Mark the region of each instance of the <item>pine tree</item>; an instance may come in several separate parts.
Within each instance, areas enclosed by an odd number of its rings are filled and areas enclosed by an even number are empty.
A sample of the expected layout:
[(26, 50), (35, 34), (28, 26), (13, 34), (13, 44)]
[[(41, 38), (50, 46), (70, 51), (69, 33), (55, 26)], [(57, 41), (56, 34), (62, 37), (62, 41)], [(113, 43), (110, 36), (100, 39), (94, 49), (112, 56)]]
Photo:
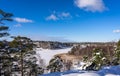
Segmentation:
[(47, 65), (48, 70), (49, 68), (51, 72), (60, 72), (62, 67), (63, 67), (63, 64), (61, 58), (59, 56), (55, 56), (54, 58), (50, 60), (48, 67)]
[[(10, 75), (11, 67), (10, 69), (11, 63), (11, 58), (9, 53), (9, 49), (8, 42), (6, 41), (0, 41), (0, 75), (4, 75), (7, 76), (5, 75), (9, 76)], [(14, 16), (10, 13), (7, 13), (0, 9), (0, 38), (4, 37), (9, 36), (9, 33), (7, 32), (9, 28), (8, 26), (3, 26), (6, 24), (2, 22), (5, 21), (12, 21), (12, 18), (10, 17)], [(3, 70), (3, 74), (2, 72)]]
[(93, 55), (91, 61), (90, 59), (91, 64), (85, 69), (90, 70), (99, 70), (101, 67), (102, 66), (106, 63), (105, 62), (106, 57), (104, 53), (103, 55), (102, 49), (98, 49), (97, 48), (93, 49)]
[(12, 37), (15, 39), (10, 43), (10, 47), (19, 49), (18, 54), (19, 52), (20, 58), (19, 58), (21, 62), (21, 72), (22, 76), (24, 76), (24, 63), (23, 59), (26, 53), (33, 50), (33, 49), (35, 45), (34, 45), (32, 40), (30, 38), (18, 36), (16, 37)]
[(100, 69), (104, 62), (103, 60), (106, 58), (102, 51), (102, 49), (94, 49), (93, 52), (94, 50), (92, 62), (95, 63), (95, 70), (99, 70)]
[(117, 44), (117, 48), (116, 46), (114, 53), (114, 57), (113, 62), (112, 60), (113, 65), (119, 65), (120, 63), (120, 39)]
[(10, 34), (6, 31), (10, 28), (7, 26), (3, 26), (6, 25), (2, 22), (4, 21), (12, 21), (12, 18), (10, 18), (14, 15), (13, 14), (4, 12), (4, 11), (0, 9), (0, 37), (10, 36), (8, 35)]

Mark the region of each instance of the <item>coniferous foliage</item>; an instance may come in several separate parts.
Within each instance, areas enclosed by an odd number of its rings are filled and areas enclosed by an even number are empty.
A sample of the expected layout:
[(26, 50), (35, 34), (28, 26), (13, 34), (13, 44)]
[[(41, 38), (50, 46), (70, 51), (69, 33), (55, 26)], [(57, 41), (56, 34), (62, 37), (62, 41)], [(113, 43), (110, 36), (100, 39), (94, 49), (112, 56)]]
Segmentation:
[[(16, 37), (11, 37), (14, 38), (13, 41), (10, 42), (9, 45), (11, 49), (12, 47), (14, 52), (15, 50), (16, 58), (19, 59), (15, 62), (19, 63), (20, 67), (19, 66), (21, 73), (19, 73), (23, 76), (25, 75), (28, 76), (37, 76), (39, 74), (43, 74), (44, 71), (43, 70), (42, 60), (39, 55), (39, 57), (37, 56), (36, 58), (36, 53), (34, 48), (36, 47), (33, 43), (33, 42), (30, 38), (18, 36)], [(37, 58), (39, 58), (40, 63), (41, 61), (40, 65), (36, 64), (38, 60)]]
[(9, 21), (13, 21), (13, 19), (11, 17), (14, 15), (12, 13), (8, 13), (3, 11), (3, 10), (0, 9), (0, 16), (1, 14), (0, 23), (5, 24), (1, 22), (1, 21), (5, 20)]
[[(7, 41), (0, 41), (0, 67), (1, 71), (0, 69), (0, 75), (2, 75), (9, 76), (11, 72), (12, 59), (10, 55), (9, 44)], [(14, 16), (10, 13), (7, 13), (0, 9), (0, 38), (4, 37), (9, 36), (9, 33), (7, 32), (9, 28), (8, 26), (3, 26), (6, 24), (2, 21), (12, 21), (12, 18), (10, 17)]]
[(102, 49), (94, 49), (93, 52), (93, 56), (91, 62), (92, 60), (92, 64), (96, 65), (94, 66), (94, 70), (98, 70), (101, 69), (102, 64), (103, 66), (104, 60), (105, 58), (106, 60), (105, 54), (103, 54)]
[(10, 34), (6, 31), (10, 28), (8, 26), (4, 26), (5, 23), (2, 21), (12, 21), (14, 19), (10, 18), (14, 15), (11, 13), (7, 13), (0, 9), (0, 37), (8, 36)]
[(21, 51), (22, 49), (22, 53), (23, 52), (29, 51), (34, 49), (32, 48), (36, 45), (34, 45), (32, 40), (30, 38), (18, 36), (16, 37), (12, 37), (15, 39), (11, 42), (10, 43), (10, 47), (19, 48)]
[(120, 39), (117, 44), (117, 47), (115, 48), (113, 61), (112, 62), (113, 65), (119, 65), (120, 63)]
[[(15, 39), (11, 42), (10, 43), (10, 47), (18, 49), (18, 54), (20, 55), (19, 58), (19, 59), (21, 63), (21, 72), (22, 76), (24, 76), (24, 63), (23, 59), (26, 53), (33, 50), (34, 45), (32, 40), (30, 38), (18, 36), (16, 37), (12, 37)], [(30, 61), (30, 63), (31, 63), (31, 62)]]
[(51, 72), (60, 72), (63, 67), (63, 63), (60, 57), (58, 56), (54, 57), (54, 58), (50, 60), (49, 65), (47, 67), (50, 71)]

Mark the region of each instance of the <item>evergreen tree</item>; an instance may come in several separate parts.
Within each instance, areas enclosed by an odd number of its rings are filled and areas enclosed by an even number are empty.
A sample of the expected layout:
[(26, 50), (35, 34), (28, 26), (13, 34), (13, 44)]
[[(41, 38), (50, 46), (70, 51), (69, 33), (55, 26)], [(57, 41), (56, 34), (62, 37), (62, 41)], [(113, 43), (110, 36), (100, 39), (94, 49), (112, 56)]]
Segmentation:
[(94, 69), (97, 70), (99, 70), (103, 64), (104, 63), (104, 59), (106, 59), (105, 55), (103, 54), (102, 49), (94, 49), (93, 52), (94, 50), (93, 55), (92, 61), (95, 65)]
[[(25, 68), (24, 69), (25, 72), (29, 72), (25, 69), (30, 69), (28, 76), (29, 75), (30, 76), (35, 75), (33, 76), (37, 76), (37, 69), (38, 65), (36, 64), (37, 60), (37, 59), (34, 55), (37, 53), (31, 53), (36, 51), (32, 51), (26, 54), (25, 55), (23, 60), (24, 60), (25, 67), (24, 65)], [(28, 55), (30, 56), (27, 56)]]
[(24, 76), (24, 70), (23, 72), (24, 68), (24, 64), (23, 59), (26, 53), (33, 50), (34, 46), (33, 42), (30, 38), (18, 36), (16, 37), (12, 37), (15, 39), (10, 43), (10, 47), (12, 47), (20, 50), (18, 51), (20, 52), (18, 52), (20, 56), (20, 58), (19, 58), (21, 61), (21, 72), (22, 76)]
[(7, 26), (3, 26), (5, 25), (3, 21), (12, 21), (12, 18), (10, 18), (14, 15), (13, 14), (4, 12), (4, 11), (0, 9), (0, 37), (4, 37), (9, 35), (10, 34), (6, 31), (10, 28)]
[(112, 60), (113, 65), (119, 65), (120, 63), (120, 39), (117, 44), (117, 48), (116, 46), (114, 53), (114, 57), (113, 62)]
[(47, 68), (50, 69), (51, 72), (60, 72), (62, 67), (63, 67), (63, 64), (61, 58), (59, 56), (55, 56), (54, 58), (50, 60), (49, 65)]
[(102, 49), (96, 49), (96, 47), (93, 51), (93, 55), (91, 61), (90, 60), (91, 64), (85, 69), (90, 70), (99, 70), (101, 67), (102, 66), (105, 64), (105, 60), (106, 58), (105, 53), (104, 55)]
[[(10, 75), (11, 67), (10, 69), (11, 63), (11, 58), (9, 53), (9, 49), (8, 42), (6, 41), (0, 41), (0, 75), (9, 76)], [(14, 16), (10, 13), (7, 13), (0, 9), (0, 38), (4, 37), (9, 36), (9, 33), (7, 32), (9, 28), (8, 26), (3, 26), (5, 25), (3, 21), (12, 21), (12, 18), (10, 17)]]

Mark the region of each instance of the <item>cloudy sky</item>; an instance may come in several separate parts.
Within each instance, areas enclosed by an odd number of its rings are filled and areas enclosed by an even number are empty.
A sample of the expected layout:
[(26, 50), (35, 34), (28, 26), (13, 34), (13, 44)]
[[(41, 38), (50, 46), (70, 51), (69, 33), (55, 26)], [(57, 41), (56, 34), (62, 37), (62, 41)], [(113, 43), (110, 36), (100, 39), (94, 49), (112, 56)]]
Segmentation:
[(97, 41), (95, 42), (102, 41), (112, 41), (120, 39), (120, 0), (0, 0), (0, 9), (2, 9), (7, 12), (10, 12), (14, 14), (13, 19), (15, 20), (12, 22), (5, 22), (8, 27), (9, 25), (10, 29), (9, 31), (11, 35), (18, 35), (25, 36), (29, 37), (34, 40), (44, 40), (63, 41), (76, 41), (80, 42), (93, 41), (91, 42)]

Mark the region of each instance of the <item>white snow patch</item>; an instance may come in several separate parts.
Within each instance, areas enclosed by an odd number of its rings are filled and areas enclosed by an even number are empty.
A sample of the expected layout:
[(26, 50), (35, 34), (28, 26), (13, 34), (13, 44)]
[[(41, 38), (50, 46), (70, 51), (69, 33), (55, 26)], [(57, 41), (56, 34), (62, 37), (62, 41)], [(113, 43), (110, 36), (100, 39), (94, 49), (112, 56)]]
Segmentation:
[(73, 73), (73, 74), (61, 75), (64, 76), (78, 76), (78, 73)]
[(49, 49), (45, 49), (37, 48), (36, 51), (37, 55), (40, 55), (41, 59), (45, 60), (46, 65), (48, 65), (50, 60), (55, 56), (53, 55), (64, 53), (68, 53), (71, 49), (71, 47), (63, 49), (57, 49), (53, 50)]
[(108, 74), (106, 75), (104, 76), (120, 76), (120, 75), (110, 74)]
[(99, 74), (95, 73), (83, 73), (81, 74), (75, 73), (71, 74), (63, 75), (61, 76), (101, 76)]
[(95, 73), (84, 73), (77, 75), (78, 76), (101, 76), (99, 74)]
[(97, 53), (96, 54), (96, 55), (100, 55), (100, 52), (99, 52)]

